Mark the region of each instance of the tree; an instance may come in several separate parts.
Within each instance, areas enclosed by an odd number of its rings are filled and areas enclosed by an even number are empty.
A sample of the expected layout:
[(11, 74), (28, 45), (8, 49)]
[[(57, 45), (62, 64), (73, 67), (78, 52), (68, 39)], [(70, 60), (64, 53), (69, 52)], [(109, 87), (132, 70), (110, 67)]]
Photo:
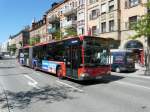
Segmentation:
[(15, 54), (16, 50), (17, 49), (16, 44), (11, 44), (13, 45), (8, 46), (8, 50), (14, 54)]
[[(133, 28), (136, 32), (136, 34), (130, 38), (135, 39), (141, 37), (147, 38), (147, 52), (145, 58), (146, 62), (145, 60), (146, 64), (146, 70), (145, 75), (149, 75), (150, 73), (150, 14), (149, 10), (148, 11), (147, 9), (148, 13), (142, 16), (137, 22), (134, 26)], [(149, 1), (145, 4), (142, 5), (148, 9), (149, 9), (150, 9), (150, 1)]]
[(23, 46), (23, 42), (21, 40), (19, 43), (21, 47)]
[(61, 38), (61, 33), (60, 29), (55, 29), (57, 30), (53, 33), (52, 32), (52, 36), (57, 40), (60, 40)]
[(29, 43), (30, 45), (34, 45), (40, 42), (40, 37), (33, 37), (29, 39)]
[(76, 28), (72, 27), (68, 27), (70, 28), (66, 28), (65, 31), (67, 35), (65, 36), (76, 36), (77, 35), (77, 31)]

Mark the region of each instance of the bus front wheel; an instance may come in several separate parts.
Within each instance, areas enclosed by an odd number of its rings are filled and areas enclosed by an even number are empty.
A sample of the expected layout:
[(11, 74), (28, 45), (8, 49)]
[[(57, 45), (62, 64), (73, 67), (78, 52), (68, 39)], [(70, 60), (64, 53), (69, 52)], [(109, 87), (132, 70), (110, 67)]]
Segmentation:
[(118, 73), (122, 72), (121, 71), (119, 67), (118, 67), (114, 70)]

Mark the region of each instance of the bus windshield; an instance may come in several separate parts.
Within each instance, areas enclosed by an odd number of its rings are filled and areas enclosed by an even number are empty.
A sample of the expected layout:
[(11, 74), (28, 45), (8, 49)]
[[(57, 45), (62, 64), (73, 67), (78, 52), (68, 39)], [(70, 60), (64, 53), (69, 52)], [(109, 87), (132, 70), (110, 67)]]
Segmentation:
[(108, 50), (109, 51), (107, 46), (107, 42), (106, 44), (105, 42), (101, 40), (96, 38), (97, 39), (93, 38), (88, 38), (86, 39), (85, 39), (83, 43), (84, 49), (84, 62), (85, 66), (98, 66), (109, 65), (109, 54)]

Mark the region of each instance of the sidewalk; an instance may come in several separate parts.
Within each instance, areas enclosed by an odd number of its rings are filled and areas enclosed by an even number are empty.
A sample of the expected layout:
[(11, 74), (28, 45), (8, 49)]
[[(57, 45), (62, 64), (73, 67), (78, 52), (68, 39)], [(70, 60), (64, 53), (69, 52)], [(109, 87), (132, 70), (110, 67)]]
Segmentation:
[(135, 72), (127, 73), (123, 72), (121, 73), (112, 72), (112, 75), (120, 76), (127, 77), (142, 78), (145, 79), (150, 79), (150, 76), (146, 76), (145, 73), (146, 67), (143, 67), (138, 64), (135, 64), (136, 71)]

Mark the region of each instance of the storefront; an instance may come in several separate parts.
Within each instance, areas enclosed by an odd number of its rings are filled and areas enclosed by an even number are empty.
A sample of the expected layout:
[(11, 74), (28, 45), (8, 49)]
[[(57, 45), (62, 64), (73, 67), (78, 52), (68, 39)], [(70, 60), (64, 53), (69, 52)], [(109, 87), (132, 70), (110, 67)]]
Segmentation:
[(135, 58), (135, 62), (140, 63), (138, 64), (144, 65), (144, 50), (143, 45), (140, 41), (136, 40), (131, 40), (127, 42), (124, 47), (126, 49), (132, 50), (134, 54)]

